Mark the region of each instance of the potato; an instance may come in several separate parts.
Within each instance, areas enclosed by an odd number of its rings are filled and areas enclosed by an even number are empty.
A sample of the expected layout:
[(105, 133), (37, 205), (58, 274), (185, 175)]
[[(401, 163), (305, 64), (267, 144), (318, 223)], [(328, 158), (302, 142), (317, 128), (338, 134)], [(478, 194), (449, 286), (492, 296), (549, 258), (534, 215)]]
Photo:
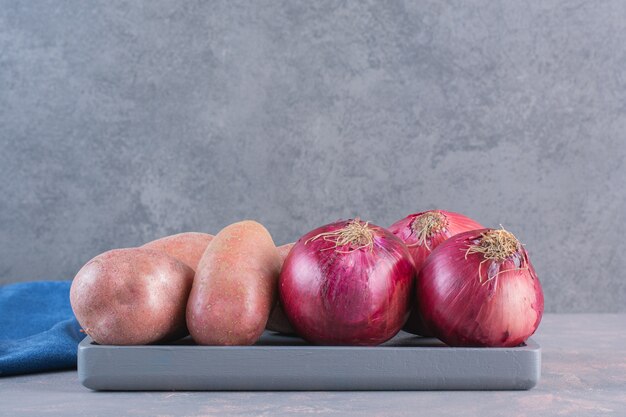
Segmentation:
[[(289, 322), (282, 307), (280, 300), (277, 300), (271, 313), (266, 326), (266, 329), (285, 334), (294, 334), (296, 333)], [(288, 243), (277, 248), (281, 257), (281, 266), (295, 243)]]
[(290, 243), (277, 247), (279, 253), (281, 258), (281, 266), (284, 261), (295, 244), (295, 241), (294, 243)]
[(200, 260), (208, 244), (214, 236), (205, 233), (191, 232), (186, 232), (164, 237), (147, 243), (140, 247), (143, 248), (162, 251), (186, 264), (195, 271)]
[(263, 332), (271, 310), (277, 299), (279, 274), (281, 266), (281, 258), (268, 231), (259, 223), (252, 221), (242, 221), (228, 226), (218, 233), (209, 244), (199, 264), (187, 306), (187, 324), (192, 337), (197, 343), (207, 345), (253, 345)]
[(176, 339), (187, 334), (185, 316), (186, 302), (192, 286), (194, 271), (182, 262), (162, 252), (140, 248), (111, 250), (95, 257), (82, 267), (72, 282), (70, 293), (70, 302), (76, 317), (86, 333), (92, 337), (97, 343), (115, 345), (137, 345)]

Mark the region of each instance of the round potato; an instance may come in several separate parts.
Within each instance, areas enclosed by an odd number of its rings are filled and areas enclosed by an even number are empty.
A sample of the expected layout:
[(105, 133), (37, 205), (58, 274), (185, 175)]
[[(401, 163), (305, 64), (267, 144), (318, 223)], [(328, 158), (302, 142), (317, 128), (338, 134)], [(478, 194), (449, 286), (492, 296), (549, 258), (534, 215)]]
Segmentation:
[(162, 251), (186, 264), (195, 271), (200, 260), (209, 242), (212, 240), (213, 236), (209, 234), (196, 232), (186, 232), (160, 238), (144, 244), (142, 248)]
[(82, 267), (72, 282), (70, 293), (71, 306), (84, 331), (100, 344), (121, 345), (137, 345), (176, 339), (187, 334), (185, 315), (186, 302), (192, 286), (194, 271), (184, 263), (160, 251), (138, 248), (111, 250), (95, 257)]

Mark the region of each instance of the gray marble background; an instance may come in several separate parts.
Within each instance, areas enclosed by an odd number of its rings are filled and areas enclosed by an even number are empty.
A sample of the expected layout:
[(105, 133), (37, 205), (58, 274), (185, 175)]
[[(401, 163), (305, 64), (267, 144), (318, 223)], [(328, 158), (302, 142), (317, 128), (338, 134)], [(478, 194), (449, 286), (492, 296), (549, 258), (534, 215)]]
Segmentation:
[(460, 211), (490, 226), (504, 225), (525, 242), (544, 286), (547, 312), (626, 312), (626, 167), (626, 2), (620, 1), (415, 1), (355, 2), (339, 1), (20, 1), (0, 0), (0, 282), (71, 278), (85, 261), (109, 248), (133, 246), (164, 235), (188, 230), (214, 232), (234, 221), (250, 217), (266, 224), (278, 244), (293, 240), (317, 225), (356, 215), (383, 226), (420, 209), (439, 208)]

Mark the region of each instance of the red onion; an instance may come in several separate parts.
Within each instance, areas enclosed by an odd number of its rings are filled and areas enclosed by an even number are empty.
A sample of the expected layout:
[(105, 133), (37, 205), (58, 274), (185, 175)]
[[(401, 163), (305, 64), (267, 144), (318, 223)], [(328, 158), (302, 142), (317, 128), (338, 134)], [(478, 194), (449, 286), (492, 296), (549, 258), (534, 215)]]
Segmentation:
[(461, 214), (440, 210), (430, 210), (428, 211), (412, 214), (398, 221), (389, 227), (388, 230), (405, 242), (412, 256), (418, 271), (430, 253), (440, 244), (452, 236), (464, 232), (472, 230), (482, 229), (484, 226), (473, 220)]
[[(461, 214), (440, 210), (431, 210), (423, 212), (412, 214), (398, 221), (387, 229), (406, 243), (413, 258), (418, 273), (425, 260), (436, 247), (452, 236), (463, 232), (484, 228), (481, 224)], [(433, 336), (433, 334), (426, 326), (415, 305), (403, 329), (403, 330), (414, 334), (425, 336)], [(416, 303), (420, 302), (418, 297)]]
[(284, 263), (280, 278), (280, 298), (286, 315), (298, 334), (312, 343), (328, 345), (377, 345), (393, 337), (401, 328), (408, 317), (414, 284), (414, 266), (407, 248), (400, 240), (384, 228), (357, 219), (341, 221), (321, 227), (310, 232), (297, 241)]
[(540, 283), (526, 251), (513, 234), (505, 230), (483, 229), (456, 235), (439, 245), (426, 260), (417, 278), (417, 292), (420, 296), (419, 310), (427, 325), (439, 339), (451, 346), (516, 346), (524, 342), (536, 330), (542, 317), (544, 301)]

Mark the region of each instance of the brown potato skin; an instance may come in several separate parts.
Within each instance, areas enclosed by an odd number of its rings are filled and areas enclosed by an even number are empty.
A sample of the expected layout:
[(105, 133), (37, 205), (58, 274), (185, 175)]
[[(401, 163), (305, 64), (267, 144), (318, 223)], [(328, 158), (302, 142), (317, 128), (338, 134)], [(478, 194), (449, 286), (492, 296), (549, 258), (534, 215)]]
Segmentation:
[(70, 302), (75, 315), (84, 330), (88, 334), (99, 344), (118, 345), (139, 345), (176, 339), (187, 334), (185, 316), (186, 302), (192, 286), (194, 271), (182, 262), (162, 252), (140, 248), (128, 248), (111, 250), (95, 257), (82, 267), (74, 279), (70, 291)]
[(228, 226), (218, 233), (209, 244), (199, 264), (187, 306), (187, 324), (191, 335), (197, 344), (210, 345), (253, 345), (263, 332), (271, 310), (278, 298), (278, 278), (281, 266), (281, 258), (269, 232), (259, 223), (252, 221), (242, 221)]
[(208, 244), (212, 240), (213, 236), (209, 234), (196, 232), (185, 232), (160, 238), (144, 244), (142, 248), (162, 251), (186, 264), (195, 271), (200, 260)]
[[(285, 334), (297, 334), (289, 322), (287, 317), (283, 309), (279, 299), (278, 299), (273, 308), (267, 323), (266, 328), (268, 330)], [(277, 248), (281, 257), (281, 269), (284, 261), (295, 243), (288, 243)]]

